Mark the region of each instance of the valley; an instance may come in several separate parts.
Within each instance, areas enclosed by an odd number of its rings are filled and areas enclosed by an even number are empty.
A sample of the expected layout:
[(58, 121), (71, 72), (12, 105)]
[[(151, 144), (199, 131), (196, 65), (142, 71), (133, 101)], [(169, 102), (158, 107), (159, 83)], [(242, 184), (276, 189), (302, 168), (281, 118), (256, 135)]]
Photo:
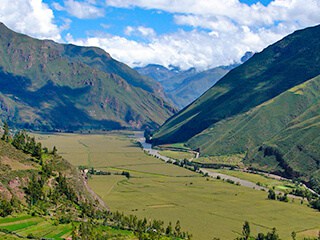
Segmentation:
[[(181, 6), (179, 1), (147, 1), (43, 0), (34, 1), (20, 0), (17, 5), (4, 0), (0, 9), (0, 239), (117, 240), (320, 240), (320, 21), (317, 1), (308, 0), (304, 7), (299, 1), (280, 0), (252, 1), (186, 1)], [(22, 16), (13, 14), (22, 10)]]
[[(163, 219), (167, 224), (170, 220), (173, 224), (179, 219), (181, 226), (193, 234), (193, 239), (209, 239), (216, 237), (223, 239), (233, 239), (241, 235), (241, 227), (244, 221), (249, 220), (253, 233), (264, 232), (276, 227), (282, 239), (290, 239), (291, 231), (296, 231), (299, 239), (309, 236), (310, 232), (316, 233), (319, 228), (319, 212), (307, 206), (306, 202), (302, 205), (298, 199), (287, 202), (272, 201), (267, 199), (268, 193), (207, 177), (189, 170), (177, 166), (145, 154), (133, 139), (132, 132), (114, 132), (109, 134), (99, 135), (57, 134), (52, 135), (42, 134), (35, 135), (37, 140), (49, 147), (56, 146), (61, 155), (76, 166), (84, 166), (105, 172), (110, 172), (112, 175), (92, 175), (89, 179), (89, 186), (105, 201), (112, 211), (120, 210), (127, 214), (132, 214), (149, 219)], [(247, 174), (246, 178), (254, 182), (261, 182), (269, 187), (286, 185), (286, 183), (268, 179), (258, 175)], [(131, 173), (129, 178), (120, 175), (123, 171)]]

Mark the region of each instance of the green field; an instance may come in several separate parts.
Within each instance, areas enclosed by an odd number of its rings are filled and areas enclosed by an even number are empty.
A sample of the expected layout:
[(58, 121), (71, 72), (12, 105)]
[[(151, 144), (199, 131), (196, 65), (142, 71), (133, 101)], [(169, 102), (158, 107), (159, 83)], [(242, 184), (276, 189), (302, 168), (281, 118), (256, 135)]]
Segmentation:
[[(16, 216), (4, 218), (0, 218), (0, 228), (3, 235), (0, 235), (0, 239), (15, 239), (14, 233), (22, 237), (26, 237), (31, 234), (35, 237), (40, 238), (63, 239), (71, 235), (72, 228), (71, 224), (62, 224), (56, 225), (53, 221), (38, 217), (34, 217), (27, 215), (19, 215), (21, 216)], [(6, 230), (12, 232), (13, 234), (5, 234), (2, 232)]]
[(161, 153), (160, 154), (164, 156), (166, 156), (170, 158), (179, 160), (190, 159), (195, 157), (195, 154), (193, 153), (180, 151), (164, 150), (159, 152)]
[(199, 158), (194, 160), (195, 162), (204, 163), (223, 164), (229, 165), (232, 166), (243, 166), (243, 165), (242, 161), (245, 155), (243, 154), (234, 154), (232, 155), (213, 156), (199, 157)]
[[(45, 218), (37, 217), (33, 217), (29, 215), (18, 215), (4, 218), (0, 218), (0, 239), (12, 239), (31, 238), (33, 235), (32, 239), (53, 239), (60, 240), (67, 238), (71, 236), (72, 228), (72, 224), (58, 224), (54, 221)], [(98, 228), (110, 237), (110, 239), (117, 239), (130, 240), (137, 239), (131, 231), (122, 230), (113, 228), (106, 226), (99, 226)], [(77, 225), (80, 223), (75, 223), (73, 224)]]
[(299, 240), (302, 236), (315, 235), (320, 228), (320, 213), (304, 205), (300, 205), (299, 201), (287, 203), (266, 200), (268, 193), (226, 183), (213, 179), (208, 179), (195, 173), (171, 164), (166, 164), (160, 160), (147, 155), (125, 135), (111, 134), (105, 135), (37, 135), (46, 146), (57, 146), (58, 152), (75, 165), (86, 165), (109, 171), (130, 171), (130, 179), (120, 175), (100, 176), (93, 176), (89, 181), (90, 186), (104, 199), (113, 212), (118, 210), (127, 214), (132, 214), (150, 219), (163, 219), (166, 223), (170, 221), (174, 223), (179, 219), (184, 230), (191, 232), (195, 239), (211, 239), (216, 236), (225, 239), (233, 239), (241, 233), (242, 224), (246, 219), (250, 222), (253, 233), (270, 231), (272, 227), (276, 227), (282, 239), (291, 239), (290, 235), (292, 231), (296, 231)]

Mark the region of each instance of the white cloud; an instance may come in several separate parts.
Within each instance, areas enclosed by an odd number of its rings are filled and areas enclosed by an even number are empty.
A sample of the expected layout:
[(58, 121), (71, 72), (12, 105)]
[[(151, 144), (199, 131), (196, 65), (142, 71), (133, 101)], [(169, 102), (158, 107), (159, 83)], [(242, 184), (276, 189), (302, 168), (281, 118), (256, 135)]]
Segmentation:
[[(133, 66), (137, 64), (159, 63), (165, 65), (174, 64), (185, 68), (193, 66), (200, 68), (206, 68), (231, 63), (240, 59), (246, 50), (260, 51), (267, 46), (295, 30), (320, 23), (320, 0), (274, 0), (267, 7), (259, 3), (249, 6), (238, 1), (240, 0), (182, 0), (167, 0), (106, 0), (106, 6), (125, 8), (132, 8), (136, 7), (168, 12), (173, 14), (175, 23), (182, 26), (191, 26), (194, 30), (190, 32), (181, 31), (176, 33), (160, 36), (153, 35), (149, 43), (145, 44), (129, 41), (123, 38), (118, 44), (110, 39), (95, 38), (96, 43), (117, 58)], [(126, 32), (129, 36), (138, 31), (134, 27), (128, 27)], [(84, 41), (87, 45), (93, 38)], [(120, 42), (125, 45), (120, 46)], [(132, 46), (137, 48), (132, 50)]]
[(59, 27), (54, 24), (54, 15), (51, 9), (45, 4), (40, 0), (1, 0), (0, 9), (0, 21), (7, 25), (10, 28), (18, 32), (24, 33), (37, 38), (43, 39), (47, 38), (59, 41), (61, 40), (60, 31)]
[(156, 31), (155, 33), (154, 29), (142, 26), (135, 27), (129, 26), (127, 26), (124, 32), (126, 35), (130, 36), (134, 35), (148, 38), (156, 36)]
[[(196, 30), (188, 32), (182, 30), (176, 33), (160, 36), (156, 36), (147, 43), (141, 43), (117, 36), (100, 36), (74, 40), (69, 34), (68, 39), (69, 43), (88, 46), (99, 46), (105, 50), (117, 59), (128, 64), (133, 67), (138, 66), (143, 66), (149, 63), (157, 63), (165, 66), (174, 65), (179, 66), (184, 69), (195, 67), (199, 69), (204, 69), (220, 65), (226, 65), (234, 63), (236, 59), (240, 59), (246, 51), (250, 50), (249, 45), (255, 45), (252, 47), (260, 49), (265, 45), (258, 40), (256, 35), (251, 32), (247, 32), (243, 31), (238, 33), (235, 37), (225, 40), (225, 35), (220, 38), (213, 37), (206, 32)], [(276, 38), (278, 37), (265, 31), (264, 36)]]
[(90, 0), (84, 1), (78, 2), (80, 1), (70, 0), (65, 0), (64, 2), (64, 6), (63, 6), (58, 3), (53, 3), (54, 8), (59, 11), (66, 11), (71, 15), (76, 17), (80, 19), (92, 19), (96, 18), (103, 17), (105, 13), (103, 8), (100, 8), (96, 6), (96, 1)]

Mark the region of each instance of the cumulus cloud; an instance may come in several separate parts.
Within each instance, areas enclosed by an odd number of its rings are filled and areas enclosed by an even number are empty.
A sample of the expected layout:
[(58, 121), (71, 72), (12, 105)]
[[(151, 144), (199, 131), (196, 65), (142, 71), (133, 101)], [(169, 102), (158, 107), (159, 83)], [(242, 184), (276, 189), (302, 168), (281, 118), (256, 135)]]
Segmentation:
[[(132, 8), (136, 7), (173, 13), (175, 23), (182, 26), (191, 26), (194, 30), (190, 32), (181, 31), (173, 34), (158, 36), (153, 36), (149, 43), (141, 44), (120, 38), (126, 49), (121, 48), (111, 39), (95, 39), (96, 43), (117, 58), (133, 66), (142, 65), (153, 62), (165, 65), (174, 64), (184, 68), (194, 66), (201, 69), (220, 65), (229, 64), (238, 60), (247, 50), (260, 51), (265, 47), (297, 29), (302, 28), (320, 23), (320, 0), (274, 0), (267, 6), (257, 3), (250, 6), (239, 2), (239, 0), (184, 0), (182, 5), (181, 1), (163, 0), (152, 1), (148, 0), (106, 0), (107, 6), (123, 8)], [(138, 31), (132, 27), (127, 27), (128, 36)], [(84, 40), (85, 45), (90, 43), (93, 39)]]
[(54, 8), (59, 11), (66, 11), (71, 15), (80, 19), (90, 19), (102, 17), (104, 16), (104, 9), (96, 6), (96, 2), (91, 0), (83, 1), (82, 2), (73, 0), (65, 0), (64, 2), (64, 6), (58, 3), (57, 2), (53, 3)]
[[(195, 67), (201, 70), (220, 65), (226, 65), (235, 63), (235, 59), (240, 59), (246, 51), (251, 50), (250, 45), (256, 49), (260, 49), (265, 46), (256, 35), (249, 31), (245, 30), (239, 32), (232, 38), (227, 39), (228, 36), (221, 36), (219, 38), (203, 31), (194, 30), (190, 32), (179, 30), (181, 31), (168, 35), (156, 36), (147, 43), (143, 43), (127, 39), (123, 37), (115, 36), (102, 36), (92, 37), (85, 39), (73, 39), (69, 34), (68, 41), (73, 44), (89, 46), (99, 46), (111, 54), (115, 58), (128, 64), (133, 67), (138, 66), (143, 66), (149, 63), (157, 63), (165, 66), (174, 65), (179, 66), (183, 69), (187, 69), (191, 67)], [(260, 35), (269, 38), (279, 38), (276, 34), (266, 31)]]
[(142, 26), (135, 27), (129, 26), (127, 26), (124, 32), (126, 35), (130, 36), (134, 35), (148, 38), (156, 36), (156, 31), (155, 33), (154, 29)]
[(31, 36), (42, 39), (52, 39), (57, 41), (61, 40), (60, 30), (58, 26), (54, 22), (54, 15), (52, 10), (44, 3), (40, 0), (1, 0), (0, 9), (0, 21), (7, 25), (10, 28), (18, 32), (24, 33)]

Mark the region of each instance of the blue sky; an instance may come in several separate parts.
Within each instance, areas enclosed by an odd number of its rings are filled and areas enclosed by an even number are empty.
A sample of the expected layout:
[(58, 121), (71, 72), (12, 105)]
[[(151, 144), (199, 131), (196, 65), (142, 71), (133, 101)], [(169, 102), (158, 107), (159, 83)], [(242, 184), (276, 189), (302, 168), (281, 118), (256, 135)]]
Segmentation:
[[(192, 27), (185, 25), (177, 25), (174, 21), (174, 14), (156, 9), (145, 9), (137, 7), (131, 8), (127, 8), (107, 7), (103, 8), (104, 12), (104, 17), (88, 18), (80, 19), (65, 11), (58, 11), (52, 6), (57, 21), (60, 25), (63, 24), (65, 19), (71, 19), (70, 28), (65, 30), (64, 33), (69, 33), (76, 38), (81, 38), (100, 32), (121, 36), (125, 36), (130, 39), (142, 41), (146, 40), (135, 35), (128, 36), (124, 33), (127, 26), (136, 26), (134, 27), (142, 26), (154, 29), (158, 35), (173, 33), (181, 29), (188, 31), (192, 30)], [(241, 0), (240, 2), (250, 6), (259, 2), (265, 6), (267, 6), (272, 0)], [(64, 0), (44, 0), (43, 2), (51, 6), (57, 3), (62, 6), (64, 5)], [(95, 6), (103, 6), (103, 4), (98, 4)]]
[(1, 0), (0, 15), (0, 20), (13, 30), (24, 33), (37, 38), (54, 40), (63, 43), (70, 43), (87, 46), (95, 46), (103, 48), (115, 58), (132, 66), (143, 66), (150, 63), (161, 64), (165, 66), (174, 65), (184, 69), (195, 67), (200, 70), (222, 65), (226, 65), (237, 62), (246, 51), (261, 51), (262, 49), (298, 29), (318, 24), (320, 23), (320, 0), (251, 0), (125, 0)]

